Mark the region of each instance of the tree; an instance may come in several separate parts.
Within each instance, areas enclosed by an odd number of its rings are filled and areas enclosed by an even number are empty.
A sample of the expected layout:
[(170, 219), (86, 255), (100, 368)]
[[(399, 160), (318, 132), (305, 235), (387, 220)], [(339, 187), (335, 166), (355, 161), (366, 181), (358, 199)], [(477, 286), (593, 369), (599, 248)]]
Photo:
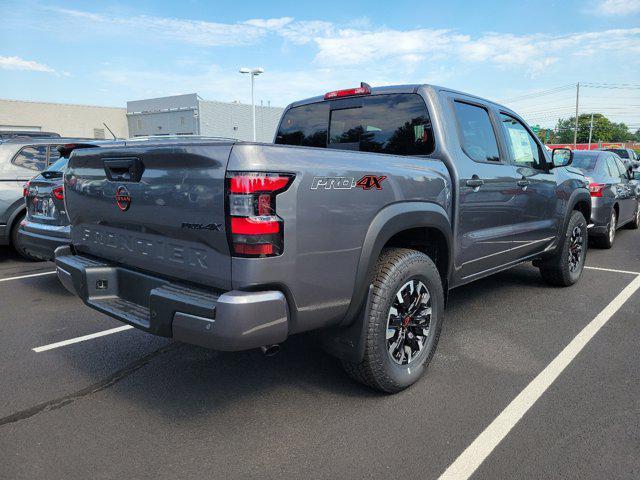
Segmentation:
[[(633, 138), (633, 134), (628, 130), (626, 124), (612, 122), (602, 114), (598, 113), (594, 113), (593, 118), (593, 125), (592, 142), (621, 142), (628, 141)], [(556, 141), (559, 143), (573, 143), (575, 123), (575, 116), (568, 119), (560, 119), (557, 124), (555, 130)], [(577, 143), (587, 143), (589, 140), (589, 133), (591, 118), (591, 113), (578, 115), (578, 128)]]

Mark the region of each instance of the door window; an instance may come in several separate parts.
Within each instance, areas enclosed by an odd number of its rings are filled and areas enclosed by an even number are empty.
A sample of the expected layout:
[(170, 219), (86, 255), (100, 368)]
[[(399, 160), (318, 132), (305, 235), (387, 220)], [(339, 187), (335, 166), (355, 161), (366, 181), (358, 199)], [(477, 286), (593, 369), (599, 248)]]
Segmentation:
[(40, 145), (38, 146), (32, 146), (24, 147), (13, 159), (12, 163), (18, 166), (36, 171), (42, 171), (47, 165), (47, 145)]
[(513, 163), (519, 166), (525, 166), (537, 169), (543, 168), (542, 157), (538, 144), (533, 137), (520, 121), (506, 114), (501, 114), (501, 119), (503, 127), (505, 131), (506, 141), (510, 151)]
[(618, 173), (619, 171), (619, 176), (621, 180), (628, 180), (628, 177), (627, 170), (621, 160), (615, 159), (615, 163), (617, 167)]
[(472, 160), (481, 162), (490, 161), (496, 162), (500, 160), (496, 137), (487, 110), (481, 107), (458, 101), (454, 101), (454, 107), (460, 134), (460, 140), (464, 151)]

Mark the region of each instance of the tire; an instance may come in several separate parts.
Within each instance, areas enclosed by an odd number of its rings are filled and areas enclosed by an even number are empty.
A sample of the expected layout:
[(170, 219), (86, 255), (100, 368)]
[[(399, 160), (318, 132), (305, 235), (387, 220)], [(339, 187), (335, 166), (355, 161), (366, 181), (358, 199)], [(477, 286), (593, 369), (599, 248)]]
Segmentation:
[(578, 211), (573, 211), (558, 252), (551, 258), (541, 263), (539, 268), (543, 279), (549, 284), (554, 286), (567, 287), (576, 283), (579, 279), (584, 267), (588, 245), (588, 240), (587, 223), (582, 213)]
[[(420, 378), (435, 353), (442, 325), (444, 312), (444, 298), (441, 278), (433, 261), (426, 255), (418, 251), (402, 248), (384, 249), (375, 266), (369, 314), (365, 321), (365, 352), (361, 363), (343, 362), (344, 369), (355, 380), (383, 392), (396, 393), (410, 386)], [(403, 310), (412, 313), (405, 316)]]
[(11, 234), (11, 243), (15, 251), (22, 257), (29, 260), (34, 261), (44, 261), (44, 259), (40, 257), (29, 254), (25, 249), (20, 239), (18, 232), (21, 223), (25, 218), (25, 214), (21, 213), (15, 220), (12, 227)]
[(638, 229), (640, 226), (640, 201), (638, 201), (637, 204), (636, 209), (636, 213), (633, 220), (628, 224), (628, 228), (631, 229)]
[(607, 233), (603, 236), (599, 236), (595, 238), (595, 244), (599, 247), (605, 249), (611, 249), (613, 245), (616, 234), (617, 226), (617, 217), (616, 210), (612, 209), (610, 221), (608, 225)]

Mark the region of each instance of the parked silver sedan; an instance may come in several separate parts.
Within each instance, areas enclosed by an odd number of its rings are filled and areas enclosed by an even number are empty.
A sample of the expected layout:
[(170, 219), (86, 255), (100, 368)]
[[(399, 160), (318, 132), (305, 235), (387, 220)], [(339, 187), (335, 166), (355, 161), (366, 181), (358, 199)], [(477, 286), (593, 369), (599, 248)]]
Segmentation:
[(581, 169), (589, 179), (592, 205), (591, 220), (589, 231), (590, 236), (597, 245), (603, 248), (612, 248), (617, 229), (625, 225), (635, 229), (640, 226), (640, 208), (636, 191), (636, 186), (632, 179), (632, 174), (619, 157), (614, 153), (606, 151), (574, 151), (574, 158), (572, 166)]

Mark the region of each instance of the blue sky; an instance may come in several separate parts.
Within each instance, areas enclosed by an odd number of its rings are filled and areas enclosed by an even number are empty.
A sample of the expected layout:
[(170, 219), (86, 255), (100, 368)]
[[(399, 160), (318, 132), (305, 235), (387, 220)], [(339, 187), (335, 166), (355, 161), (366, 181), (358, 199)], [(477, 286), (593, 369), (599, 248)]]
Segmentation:
[[(256, 99), (282, 106), (294, 100), (366, 81), (371, 84), (436, 83), (505, 102), (543, 124), (570, 112), (576, 89), (567, 88), (545, 96), (507, 101), (528, 93), (578, 83), (640, 85), (640, 0), (527, 1), (440, 2), (432, 1), (332, 1), (316, 2), (290, 1), (205, 1), (64, 2), (0, 0), (0, 98), (120, 106), (129, 100), (197, 91), (205, 99), (250, 101), (249, 79), (236, 72), (240, 66), (262, 66), (266, 73), (257, 79)], [(584, 87), (584, 110), (608, 110), (614, 119), (640, 128), (640, 88), (600, 88)]]

